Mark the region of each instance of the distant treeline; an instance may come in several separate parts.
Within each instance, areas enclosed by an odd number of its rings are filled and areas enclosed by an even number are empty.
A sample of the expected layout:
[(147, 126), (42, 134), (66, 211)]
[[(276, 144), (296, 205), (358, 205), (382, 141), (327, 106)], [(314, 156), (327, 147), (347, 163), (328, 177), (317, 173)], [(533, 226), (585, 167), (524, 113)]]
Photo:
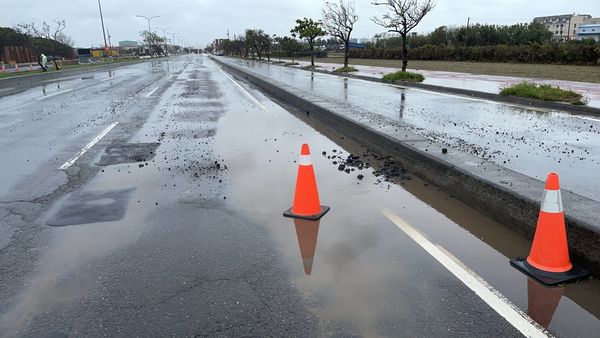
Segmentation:
[[(476, 24), (468, 27), (466, 26), (451, 28), (444, 26), (439, 27), (432, 32), (424, 35), (417, 34), (409, 37), (408, 42), (411, 48), (420, 47), (427, 45), (470, 46), (509, 45), (539, 44), (550, 43), (552, 39), (553, 35), (544, 25), (537, 23), (530, 23), (528, 24), (502, 25), (486, 25)], [(392, 49), (402, 47), (402, 41), (401, 37), (391, 37), (367, 44), (368, 48), (387, 48)]]
[[(487, 62), (524, 63), (561, 64), (600, 65), (600, 45), (568, 43), (555, 43), (552, 44), (508, 45), (486, 46), (476, 46), (470, 47), (458, 46), (428, 45), (410, 49), (409, 56), (412, 60), (468, 61)], [(382, 49), (368, 48), (366, 49), (350, 49), (350, 58), (381, 59), (401, 59), (402, 49)]]
[(0, 50), (10, 46), (20, 46), (34, 50), (37, 53), (44, 53), (48, 55), (52, 55), (69, 57), (73, 55), (73, 48), (65, 44), (45, 38), (28, 36), (19, 32), (12, 28), (6, 27), (0, 27)]
[[(448, 28), (443, 26), (426, 35), (413, 35), (408, 38), (409, 50), (409, 58), (415, 60), (469, 61), (494, 62), (570, 64), (600, 64), (600, 45), (591, 40), (563, 42), (552, 41), (553, 34), (542, 24), (531, 23), (503, 26), (478, 24), (467, 27)], [(401, 59), (402, 38), (398, 37), (391, 37), (367, 44), (367, 48), (350, 50), (350, 58), (395, 59)]]

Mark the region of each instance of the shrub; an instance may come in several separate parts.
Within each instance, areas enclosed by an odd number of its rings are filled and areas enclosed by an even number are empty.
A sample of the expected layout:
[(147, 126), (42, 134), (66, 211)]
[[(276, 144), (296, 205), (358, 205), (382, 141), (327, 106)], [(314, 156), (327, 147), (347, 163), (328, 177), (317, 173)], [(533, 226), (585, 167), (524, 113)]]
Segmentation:
[(399, 71), (399, 72), (387, 74), (383, 76), (383, 81), (386, 82), (402, 81), (415, 82), (421, 82), (425, 79), (424, 76), (418, 73), (406, 72)]
[(502, 89), (499, 95), (506, 96), (515, 96), (535, 99), (547, 101), (567, 102), (576, 105), (584, 105), (587, 103), (585, 98), (580, 94), (570, 90), (563, 89), (546, 84), (538, 84), (531, 82), (523, 81), (521, 83)]
[(357, 71), (359, 70), (353, 67), (349, 66), (347, 67), (342, 67), (334, 70), (333, 72), (344, 72), (342, 73), (353, 72)]
[[(469, 47), (459, 46), (429, 45), (409, 49), (409, 59), (416, 60), (462, 61), (491, 62), (524, 63), (557, 64), (572, 64), (591, 65), (600, 64), (600, 45), (567, 43), (554, 43), (550, 44), (510, 45), (476, 46)], [(377, 59), (401, 59), (401, 49), (384, 49), (367, 48), (363, 49), (350, 49), (348, 55), (352, 58)]]

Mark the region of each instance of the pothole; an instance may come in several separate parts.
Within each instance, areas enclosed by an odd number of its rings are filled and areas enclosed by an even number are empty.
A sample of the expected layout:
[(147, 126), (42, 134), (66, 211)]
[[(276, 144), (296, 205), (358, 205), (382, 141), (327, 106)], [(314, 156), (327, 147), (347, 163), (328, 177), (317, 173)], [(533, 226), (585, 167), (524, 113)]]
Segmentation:
[(64, 226), (116, 221), (124, 217), (129, 199), (132, 193), (136, 189), (127, 189), (121, 190), (102, 192), (76, 192), (70, 195), (62, 204), (61, 208), (45, 223), (50, 226)]
[(105, 152), (97, 164), (100, 166), (104, 166), (128, 163), (145, 162), (152, 160), (156, 154), (156, 150), (160, 143), (137, 143), (133, 144), (125, 144), (111, 145), (106, 148)]

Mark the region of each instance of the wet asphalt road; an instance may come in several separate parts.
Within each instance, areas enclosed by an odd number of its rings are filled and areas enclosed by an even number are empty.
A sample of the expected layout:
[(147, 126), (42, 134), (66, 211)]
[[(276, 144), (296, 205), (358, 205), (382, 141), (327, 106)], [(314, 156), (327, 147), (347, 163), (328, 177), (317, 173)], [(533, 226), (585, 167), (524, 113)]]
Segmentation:
[[(149, 62), (67, 81), (51, 82), (19, 94), (0, 98), (0, 143), (4, 151), (0, 199), (0, 337), (91, 336), (368, 336), (520, 336), (518, 331), (384, 216), (381, 209), (389, 209), (464, 263), (554, 335), (578, 337), (600, 330), (598, 297), (600, 284), (592, 279), (560, 289), (543, 289), (510, 267), (506, 258), (526, 254), (530, 244), (505, 228), (323, 126), (298, 117), (240, 81), (241, 87), (204, 56), (185, 56), (166, 62)], [(291, 204), (299, 147), (304, 142), (311, 144), (321, 198), (333, 210), (318, 223), (297, 223), (280, 215)], [(116, 121), (112, 129), (65, 170), (58, 169)], [(351, 153), (361, 159), (350, 164), (346, 160)], [(539, 301), (553, 300), (539, 308)]]

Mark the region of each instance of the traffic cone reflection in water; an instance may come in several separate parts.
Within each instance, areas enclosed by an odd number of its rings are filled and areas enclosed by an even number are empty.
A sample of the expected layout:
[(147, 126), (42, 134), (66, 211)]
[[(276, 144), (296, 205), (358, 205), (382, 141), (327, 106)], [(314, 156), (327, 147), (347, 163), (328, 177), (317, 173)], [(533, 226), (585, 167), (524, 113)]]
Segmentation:
[(320, 222), (320, 220), (314, 221), (303, 219), (295, 218), (294, 221), (300, 252), (304, 268), (305, 275), (311, 275), (316, 250), (318, 233)]
[(553, 316), (558, 306), (560, 300), (564, 292), (564, 288), (560, 287), (547, 287), (540, 284), (534, 280), (528, 278), (527, 284), (528, 296), (528, 305), (527, 312), (529, 316), (544, 328), (548, 328), (551, 322)]

